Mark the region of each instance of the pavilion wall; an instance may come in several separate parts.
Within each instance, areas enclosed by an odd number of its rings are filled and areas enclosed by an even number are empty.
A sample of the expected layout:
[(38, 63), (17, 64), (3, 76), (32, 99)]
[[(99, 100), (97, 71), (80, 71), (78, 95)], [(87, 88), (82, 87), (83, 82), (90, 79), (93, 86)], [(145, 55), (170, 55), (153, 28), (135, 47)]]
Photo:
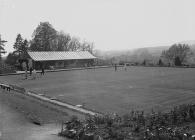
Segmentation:
[(56, 69), (61, 68), (70, 68), (85, 67), (89, 67), (94, 65), (94, 59), (77, 59), (75, 60), (65, 60), (49, 61), (33, 61), (34, 64), (34, 68), (38, 70), (40, 70), (42, 66), (43, 67), (46, 69), (50, 69), (52, 67)]

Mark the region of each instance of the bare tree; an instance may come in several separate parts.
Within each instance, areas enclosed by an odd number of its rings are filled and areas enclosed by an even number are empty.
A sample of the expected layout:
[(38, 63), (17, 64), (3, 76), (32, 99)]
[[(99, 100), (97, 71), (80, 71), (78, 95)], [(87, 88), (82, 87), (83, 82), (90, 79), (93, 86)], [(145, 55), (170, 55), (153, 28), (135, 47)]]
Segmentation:
[[(180, 65), (184, 63), (186, 60), (188, 56), (192, 54), (192, 52), (190, 48), (187, 44), (175, 44), (173, 45), (172, 45), (169, 49), (162, 52), (162, 57), (166, 59), (170, 62), (174, 63), (176, 65)], [(180, 63), (178, 63), (179, 62), (180, 60)], [(175, 63), (177, 62), (177, 64)]]
[(79, 50), (84, 51), (88, 51), (93, 54), (94, 48), (94, 43), (89, 43), (91, 42), (83, 41), (85, 42), (81, 43)]
[(73, 37), (72, 36), (71, 40), (68, 45), (68, 50), (71, 51), (75, 51), (79, 50), (80, 46), (79, 38)]
[(57, 36), (56, 41), (57, 39), (57, 51), (69, 51), (69, 45), (68, 47), (70, 40), (71, 42), (71, 36), (68, 34), (66, 34), (62, 31), (58, 33)]

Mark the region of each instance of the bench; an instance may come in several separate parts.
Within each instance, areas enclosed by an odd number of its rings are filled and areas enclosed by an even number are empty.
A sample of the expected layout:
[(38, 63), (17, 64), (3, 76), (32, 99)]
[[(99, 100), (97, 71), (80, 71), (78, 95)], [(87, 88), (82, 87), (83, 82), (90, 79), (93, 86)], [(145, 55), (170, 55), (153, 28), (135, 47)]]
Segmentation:
[(0, 84), (0, 87), (5, 90), (6, 89), (8, 91), (12, 90), (11, 89), (10, 85), (2, 84)]

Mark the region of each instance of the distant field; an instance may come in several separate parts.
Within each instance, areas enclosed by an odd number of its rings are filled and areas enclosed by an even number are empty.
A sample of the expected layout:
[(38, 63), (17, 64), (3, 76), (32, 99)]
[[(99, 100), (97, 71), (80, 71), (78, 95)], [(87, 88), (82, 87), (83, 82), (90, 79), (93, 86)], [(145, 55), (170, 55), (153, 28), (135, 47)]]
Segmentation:
[(35, 80), (23, 80), (23, 77), (21, 75), (9, 76), (1, 76), (0, 81), (18, 85), (37, 92), (47, 94), (48, 96), (55, 97), (66, 102), (73, 104), (85, 104), (86, 108), (94, 109), (100, 112), (116, 112), (123, 113), (127, 112), (132, 109), (141, 109), (149, 111), (153, 108), (156, 110), (160, 110), (164, 111), (171, 108), (175, 105), (187, 103), (195, 103), (195, 69), (191, 68), (175, 68), (141, 67), (128, 67), (127, 71), (120, 67), (116, 73), (113, 68), (104, 68), (93, 70), (80, 70), (70, 71), (54, 72), (46, 73), (44, 77), (40, 77)]

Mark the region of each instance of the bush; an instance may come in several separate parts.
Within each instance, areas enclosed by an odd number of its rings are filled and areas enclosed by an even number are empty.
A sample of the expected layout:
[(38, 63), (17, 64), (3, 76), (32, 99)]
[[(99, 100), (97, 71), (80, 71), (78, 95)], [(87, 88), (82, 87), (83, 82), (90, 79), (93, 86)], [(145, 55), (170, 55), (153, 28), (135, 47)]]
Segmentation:
[[(174, 107), (169, 113), (163, 113), (159, 112), (157, 113), (153, 112), (149, 115), (145, 115), (143, 111), (133, 111), (123, 116), (119, 116), (118, 114), (106, 115), (101, 115), (89, 116), (79, 127), (81, 127), (80, 129), (77, 127), (80, 131), (82, 129), (84, 133), (88, 133), (99, 136), (106, 140), (123, 140), (127, 139), (138, 140), (155, 140), (159, 139), (164, 140), (183, 140), (183, 136), (190, 140), (191, 136), (195, 133), (184, 125), (188, 122), (193, 122), (195, 119), (195, 105), (181, 105)], [(70, 120), (75, 121), (75, 118)], [(75, 128), (75, 125), (72, 126)]]

